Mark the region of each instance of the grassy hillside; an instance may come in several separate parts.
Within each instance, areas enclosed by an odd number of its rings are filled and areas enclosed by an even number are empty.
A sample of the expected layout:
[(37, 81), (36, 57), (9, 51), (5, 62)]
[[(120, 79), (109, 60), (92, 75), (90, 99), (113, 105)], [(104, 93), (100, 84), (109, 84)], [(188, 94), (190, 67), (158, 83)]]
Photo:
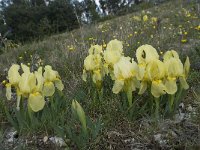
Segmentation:
[[(95, 141), (90, 143), (90, 149), (132, 149), (136, 148), (141, 149), (191, 149), (191, 147), (199, 146), (200, 137), (199, 132), (200, 107), (196, 100), (194, 92), (197, 93), (200, 87), (200, 26), (200, 5), (195, 2), (187, 2), (183, 0), (170, 1), (146, 10), (143, 10), (94, 25), (81, 27), (81, 28), (68, 33), (59, 34), (45, 39), (45, 40), (24, 45), (17, 48), (4, 50), (4, 53), (0, 55), (0, 81), (2, 82), (5, 78), (8, 70), (12, 63), (24, 63), (34, 67), (38, 64), (41, 65), (52, 65), (59, 73), (65, 86), (64, 94), (70, 102), (74, 98), (79, 100), (87, 114), (94, 119), (101, 116), (103, 125), (101, 132)], [(92, 87), (87, 83), (82, 80), (83, 62), (88, 53), (88, 50), (91, 44), (100, 44), (104, 45), (113, 39), (117, 39), (123, 42), (125, 56), (135, 57), (135, 52), (138, 47), (144, 44), (149, 44), (156, 48), (161, 55), (168, 50), (175, 50), (179, 53), (181, 60), (185, 60), (187, 54), (190, 58), (192, 68), (188, 81), (191, 87), (187, 92), (186, 97), (183, 101), (184, 107), (184, 111), (191, 115), (187, 108), (191, 106), (197, 115), (187, 118), (187, 120), (182, 122), (178, 122), (170, 120), (163, 120), (157, 125), (151, 122), (150, 116), (142, 115), (134, 120), (128, 119), (125, 114), (119, 108), (121, 96), (111, 93), (111, 86), (106, 86), (105, 94), (102, 100), (104, 101), (101, 105), (97, 106), (92, 103), (93, 96), (91, 94)], [(0, 111), (0, 121), (7, 122), (2, 111)], [(0, 91), (1, 99), (5, 99), (4, 88)], [(45, 134), (42, 130), (39, 135), (42, 139)], [(143, 20), (145, 15), (149, 16), (147, 21)], [(139, 100), (145, 97), (140, 96), (136, 98)], [(39, 146), (32, 144), (34, 149)], [(156, 136), (161, 137), (157, 142)], [(151, 17), (157, 17), (156, 21)], [(28, 137), (24, 133), (21, 135)], [(71, 146), (73, 150), (73, 144)]]

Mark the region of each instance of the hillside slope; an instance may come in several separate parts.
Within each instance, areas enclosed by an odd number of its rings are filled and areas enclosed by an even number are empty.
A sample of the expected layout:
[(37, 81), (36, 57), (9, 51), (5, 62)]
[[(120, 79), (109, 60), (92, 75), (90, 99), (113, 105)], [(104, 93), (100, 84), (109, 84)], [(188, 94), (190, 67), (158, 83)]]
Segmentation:
[[(65, 87), (64, 93), (69, 99), (78, 98), (85, 98), (91, 101), (91, 97), (83, 90), (86, 84), (82, 79), (83, 62), (88, 53), (88, 50), (91, 44), (100, 44), (104, 45), (113, 39), (117, 39), (123, 42), (125, 56), (129, 56), (134, 57), (136, 49), (143, 44), (149, 44), (156, 48), (160, 54), (168, 50), (176, 50), (180, 55), (181, 59), (185, 60), (187, 54), (190, 58), (193, 69), (189, 81), (193, 88), (199, 88), (200, 75), (199, 71), (200, 49), (200, 14), (199, 5), (195, 2), (187, 2), (183, 0), (170, 1), (158, 6), (123, 16), (94, 25), (89, 26), (85, 26), (71, 32), (52, 36), (47, 38), (42, 41), (26, 44), (15, 49), (8, 50), (0, 56), (0, 80), (3, 81), (6, 75), (6, 72), (12, 63), (23, 63), (28, 64), (33, 67), (37, 67), (38, 64), (43, 65), (50, 64), (58, 71), (64, 83)], [(180, 149), (194, 145), (198, 145), (200, 138), (198, 131), (199, 121), (192, 121), (182, 125), (170, 122), (169, 120), (164, 120), (158, 128), (151, 124), (148, 119), (138, 121), (133, 123), (128, 120), (122, 115), (116, 116), (119, 114), (116, 111), (118, 104), (115, 100), (120, 98), (115, 96), (112, 101), (112, 96), (108, 95), (105, 99), (107, 100), (99, 111), (95, 111), (88, 106), (89, 102), (83, 104), (87, 112), (92, 116), (104, 114), (105, 127), (99, 141), (93, 143), (92, 146), (96, 149), (109, 149), (109, 146), (114, 149), (129, 149), (133, 148), (148, 149), (162, 148), (166, 149), (170, 148), (174, 149), (176, 146)], [(165, 142), (156, 144), (154, 137), (160, 133), (163, 134)], [(190, 104), (194, 98), (190, 88), (188, 100), (186, 98), (186, 104)], [(172, 140), (176, 134), (176, 140)], [(110, 118), (115, 119), (112, 122)], [(133, 138), (133, 144), (130, 143)], [(0, 93), (4, 98), (5, 96)], [(174, 127), (176, 130), (172, 130)]]

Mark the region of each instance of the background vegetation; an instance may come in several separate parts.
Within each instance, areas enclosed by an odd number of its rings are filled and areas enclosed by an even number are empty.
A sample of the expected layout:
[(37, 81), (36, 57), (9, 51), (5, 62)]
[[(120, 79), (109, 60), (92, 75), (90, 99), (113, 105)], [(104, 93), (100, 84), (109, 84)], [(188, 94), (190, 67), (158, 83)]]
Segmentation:
[[(5, 47), (1, 49), (2, 53), (0, 56), (0, 82), (6, 79), (8, 69), (12, 63), (22, 63), (33, 65), (40, 63), (40, 65), (50, 64), (58, 71), (61, 76), (65, 86), (64, 94), (67, 99), (67, 103), (72, 101), (75, 98), (80, 102), (86, 113), (92, 120), (102, 119), (101, 123), (103, 126), (100, 133), (95, 140), (88, 143), (87, 147), (91, 149), (129, 149), (133, 148), (144, 149), (192, 149), (199, 148), (199, 142), (200, 138), (199, 131), (200, 108), (199, 103), (200, 88), (199, 86), (200, 80), (199, 63), (200, 57), (199, 53), (200, 49), (200, 30), (198, 27), (200, 23), (200, 16), (199, 3), (196, 1), (187, 1), (180, 0), (176, 1), (170, 1), (154, 7), (151, 3), (140, 4), (139, 7), (132, 7), (136, 12), (109, 20), (103, 22), (86, 25), (81, 25), (80, 28), (60, 34), (50, 36), (38, 41), (33, 40), (30, 42), (16, 48)], [(84, 82), (81, 77), (83, 68), (83, 62), (85, 57), (91, 44), (106, 44), (109, 40), (116, 39), (123, 41), (125, 55), (134, 57), (136, 49), (143, 44), (149, 44), (155, 47), (161, 54), (167, 50), (173, 49), (177, 51), (184, 61), (187, 54), (190, 58), (191, 64), (191, 70), (189, 80), (190, 89), (185, 94), (185, 98), (182, 99), (183, 104), (176, 114), (184, 113), (184, 119), (180, 120), (180, 115), (177, 115), (173, 120), (163, 119), (157, 126), (153, 123), (149, 116), (142, 112), (137, 112), (136, 118), (128, 119), (120, 105), (123, 96), (114, 94), (110, 92), (112, 87), (108, 86), (111, 81), (108, 80), (105, 84), (105, 90), (101, 105), (92, 101), (96, 98), (91, 94), (94, 88), (89, 84)], [(56, 11), (48, 17), (39, 19), (44, 19), (44, 30), (38, 28), (37, 23), (42, 21), (35, 20), (32, 25), (27, 22), (22, 18), (13, 24), (9, 24), (17, 28), (24, 26), (22, 30), (13, 29), (11, 39), (24, 41), (27, 38), (33, 38), (54, 33), (74, 29), (71, 25), (67, 26), (60, 20), (56, 22), (57, 17), (63, 18)], [(36, 148), (41, 147), (45, 148), (52, 147), (51, 145), (38, 144), (47, 134), (43, 126), (39, 131), (33, 133), (29, 132), (22, 132), (20, 136), (34, 142), (27, 144), (20, 142), (25, 148), (30, 147)], [(1, 109), (0, 112), (1, 132), (0, 141), (5, 144), (7, 131), (11, 128), (5, 116), (5, 112)], [(47, 6), (42, 5), (30, 5), (30, 10), (38, 10), (42, 7), (48, 7), (61, 4), (55, 1)], [(149, 18), (154, 17), (158, 18), (157, 24), (152, 24), (150, 19), (145, 23), (142, 18), (147, 14)], [(0, 98), (5, 100), (5, 88), (1, 83)], [(37, 11), (27, 11), (25, 17), (29, 19), (28, 14), (32, 14), (30, 18), (35, 18)], [(59, 134), (49, 126), (49, 136)], [(16, 142), (14, 145), (4, 145), (2, 146), (12, 148), (16, 146), (20, 148), (20, 144)], [(135, 100), (148, 99), (148, 96), (139, 96)], [(73, 150), (77, 147), (71, 141), (69, 145)], [(12, 4), (5, 8), (5, 10), (15, 8)], [(74, 25), (79, 26), (78, 20), (74, 19)], [(70, 121), (70, 117), (63, 117), (66, 122)], [(141, 21), (135, 20), (135, 16), (139, 16)], [(18, 7), (28, 7), (24, 3)], [(24, 11), (27, 9), (16, 9), (16, 11)], [(40, 10), (49, 12), (48, 8)], [(78, 18), (82, 12), (77, 11)], [(0, 29), (8, 28), (7, 24)], [(74, 18), (77, 18), (76, 14), (73, 14)], [(46, 30), (47, 24), (49, 24), (48, 30)], [(160, 137), (159, 142), (156, 137)], [(11, 102), (10, 106), (14, 107)], [(9, 15), (17, 15), (12, 13)], [(65, 5), (70, 4), (65, 2)], [(116, 13), (113, 9), (113, 13)], [(50, 21), (52, 16), (52, 22)]]

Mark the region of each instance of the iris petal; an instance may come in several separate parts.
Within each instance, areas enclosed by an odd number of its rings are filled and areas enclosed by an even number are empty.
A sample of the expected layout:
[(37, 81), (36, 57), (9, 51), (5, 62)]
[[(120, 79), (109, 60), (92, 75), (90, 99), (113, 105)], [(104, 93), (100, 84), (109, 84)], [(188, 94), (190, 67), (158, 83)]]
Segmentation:
[(144, 93), (146, 91), (147, 87), (147, 82), (146, 81), (142, 81), (140, 87), (138, 95), (139, 93), (140, 95)]
[(165, 83), (166, 88), (166, 92), (169, 94), (175, 94), (177, 90), (176, 78), (170, 78), (172, 79), (167, 79)]
[(165, 92), (166, 89), (163, 83), (161, 82), (163, 81), (158, 80), (160, 81), (153, 81), (151, 87), (151, 92), (153, 96), (157, 98), (166, 93)]
[(121, 91), (124, 85), (124, 81), (122, 80), (116, 80), (112, 89), (113, 93), (117, 94), (118, 93)]
[(43, 90), (43, 94), (46, 96), (52, 96), (53, 95), (55, 91), (55, 87), (53, 83), (54, 82), (45, 82), (44, 85)]
[(34, 93), (31, 93), (28, 99), (28, 104), (34, 112), (37, 112), (43, 109), (44, 105), (45, 105), (45, 101), (43, 96), (38, 92)]
[(11, 100), (11, 94), (12, 96), (11, 88), (11, 84), (9, 83), (7, 84), (6, 85), (6, 96), (8, 100)]
[(181, 84), (184, 89), (188, 89), (189, 87), (189, 86), (185, 78), (184, 77), (180, 77), (179, 79)]
[(64, 89), (64, 86), (61, 80), (57, 79), (59, 80), (55, 80), (55, 88), (56, 86), (58, 90), (61, 91)]

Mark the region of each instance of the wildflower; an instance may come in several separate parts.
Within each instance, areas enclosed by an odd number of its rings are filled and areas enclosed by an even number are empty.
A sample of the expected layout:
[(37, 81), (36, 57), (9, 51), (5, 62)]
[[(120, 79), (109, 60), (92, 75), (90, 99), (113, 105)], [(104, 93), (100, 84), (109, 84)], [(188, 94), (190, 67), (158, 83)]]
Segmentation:
[(139, 47), (136, 51), (136, 57), (139, 64), (142, 63), (146, 64), (147, 63), (148, 63), (152, 60), (160, 58), (159, 57), (159, 56), (155, 48), (154, 48), (150, 45), (146, 45), (148, 44), (144, 45), (143, 45)]
[(98, 45), (93, 45), (95, 46), (91, 46), (91, 48), (89, 50), (89, 55), (85, 58), (84, 63), (84, 67), (82, 77), (82, 78), (85, 82), (87, 78), (87, 72), (85, 71), (88, 71), (92, 73), (92, 78), (93, 82), (97, 85), (98, 88), (101, 88), (101, 84), (102, 80), (106, 73), (104, 69), (104, 66), (102, 60), (103, 51), (102, 46)]
[(92, 45), (89, 50), (89, 55), (93, 55), (94, 53), (94, 55), (103, 53), (102, 46), (98, 45)]
[(198, 27), (195, 27), (196, 30), (200, 31), (200, 25), (196, 26)]
[(133, 19), (137, 21), (141, 21), (141, 18), (138, 16), (133, 16)]
[(179, 80), (180, 78), (180, 82), (182, 86), (184, 89), (188, 89), (189, 87), (189, 86), (186, 81), (187, 78), (189, 73), (190, 68), (190, 64), (189, 57), (187, 57), (185, 63), (184, 64), (183, 73), (184, 74), (180, 75)]
[(183, 43), (186, 43), (187, 41), (187, 39), (181, 39), (182, 44)]
[(5, 85), (6, 84), (6, 80), (3, 80), (2, 83), (3, 84)]
[(157, 59), (152, 60), (149, 64), (148, 64), (146, 68), (147, 76), (147, 80), (150, 80), (151, 82), (151, 92), (153, 96), (157, 98), (166, 93), (166, 91), (165, 93), (166, 88), (164, 84), (163, 80), (165, 76), (165, 68), (164, 63)]
[(143, 20), (144, 22), (148, 21), (148, 16), (146, 15), (143, 16)]
[(138, 88), (139, 86), (139, 84), (137, 79), (136, 78), (138, 70), (138, 67), (135, 61), (131, 60), (133, 61), (131, 62), (129, 57), (126, 57), (122, 56), (119, 61), (115, 64), (114, 65), (114, 77), (115, 81), (114, 85), (112, 89), (113, 93), (117, 94), (118, 93), (123, 90), (124, 91), (127, 93), (128, 100), (129, 102), (129, 106), (133, 105), (132, 104), (132, 91), (135, 91), (137, 86)]
[(21, 77), (19, 73), (20, 66), (15, 64), (13, 64), (10, 68), (8, 72), (8, 79), (10, 84), (13, 85), (17, 85), (18, 84)]
[[(58, 90), (62, 91), (64, 87), (64, 86), (57, 71), (52, 70), (52, 67), (48, 65), (44, 68), (45, 71), (43, 75), (44, 77), (44, 81), (43, 94), (46, 96), (51, 96), (53, 95), (55, 91), (55, 88), (56, 86)], [(54, 85), (55, 83), (55, 86)]]
[(72, 112), (76, 115), (77, 115), (82, 125), (84, 131), (86, 132), (87, 130), (86, 118), (85, 113), (83, 109), (79, 103), (75, 100), (73, 100), (72, 103)]
[(153, 23), (157, 23), (157, 19), (158, 20), (156, 17), (152, 17), (151, 20)]
[(114, 65), (115, 63), (119, 61), (120, 57), (124, 54), (122, 53), (123, 51), (123, 46), (121, 41), (115, 40), (111, 40), (108, 44), (105, 52), (104, 53), (104, 59), (106, 63), (110, 65)]
[(172, 94), (176, 93), (177, 89), (177, 87), (176, 82), (179, 77), (183, 74), (183, 65), (180, 60), (179, 57), (178, 53), (176, 51), (172, 50), (171, 51), (167, 51), (164, 55), (163, 57), (166, 70), (166, 79), (165, 81), (166, 91), (168, 94)]

